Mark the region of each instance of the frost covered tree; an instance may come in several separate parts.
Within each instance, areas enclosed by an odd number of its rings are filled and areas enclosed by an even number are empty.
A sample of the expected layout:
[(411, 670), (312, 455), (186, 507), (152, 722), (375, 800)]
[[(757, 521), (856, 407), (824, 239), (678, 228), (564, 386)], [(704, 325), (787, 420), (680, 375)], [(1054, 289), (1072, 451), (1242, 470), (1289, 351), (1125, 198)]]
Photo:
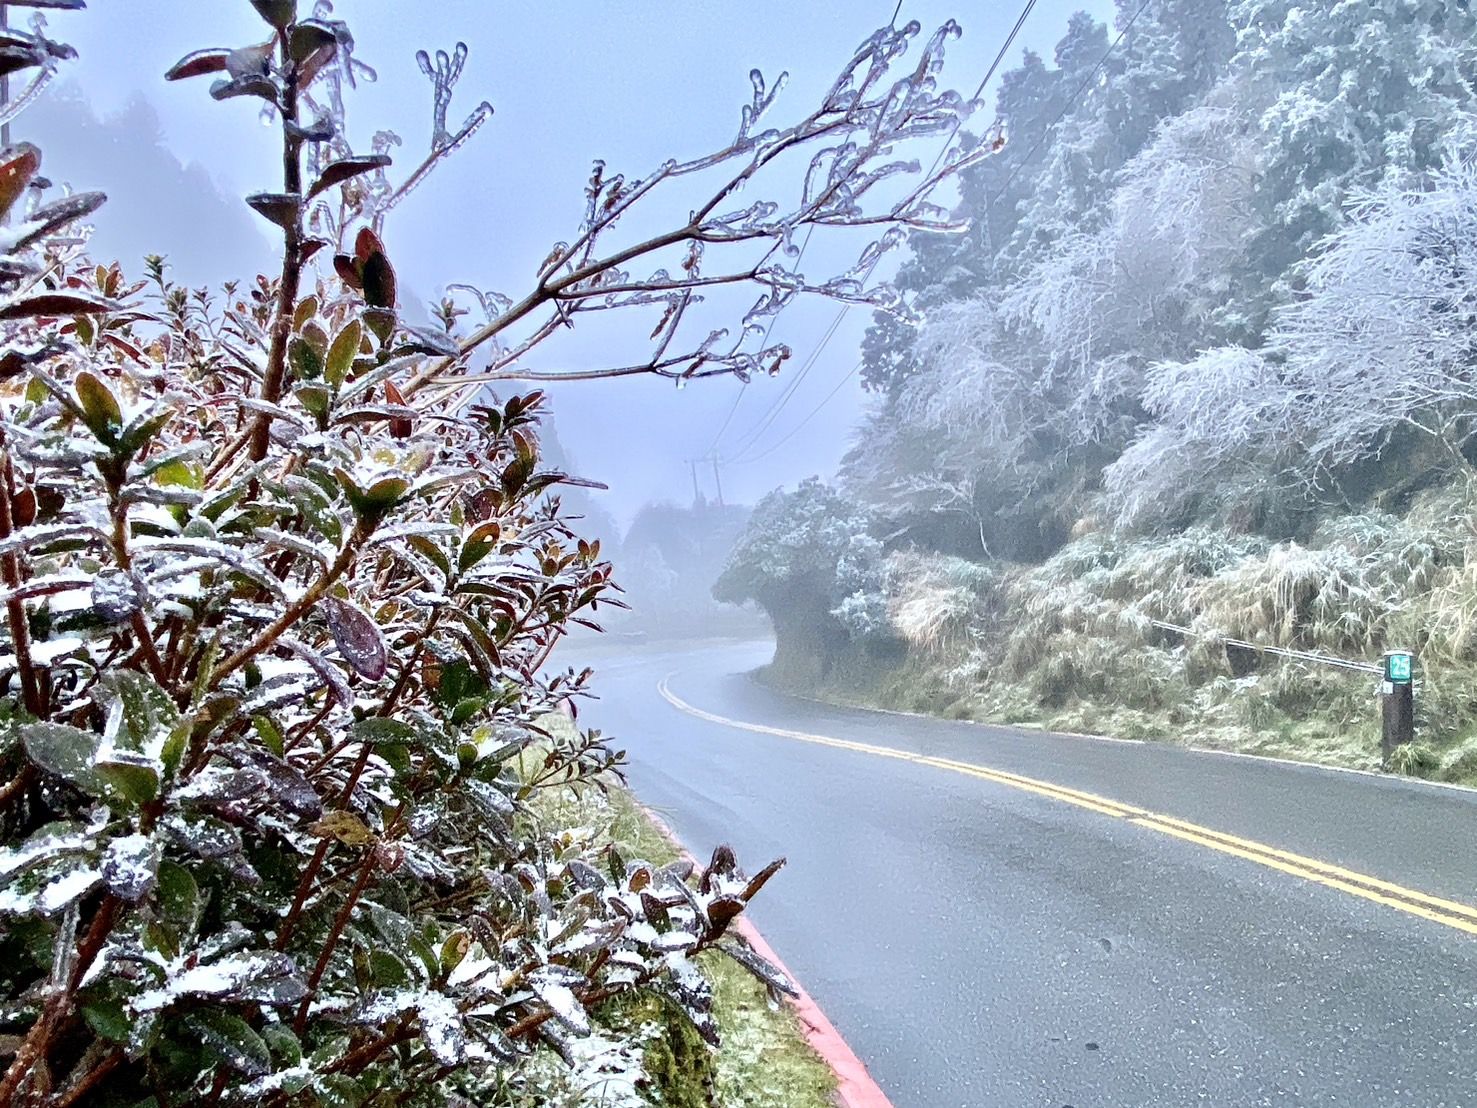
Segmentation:
[(822, 676), (847, 641), (885, 633), (886, 620), (881, 591), (881, 544), (870, 533), (867, 513), (814, 476), (800, 483), (792, 493), (777, 489), (760, 500), (712, 591), (717, 599), (732, 603), (757, 602), (771, 618), (777, 639), (775, 666), (788, 674)]
[[(539, 797), (583, 783), (597, 787), (620, 759), (595, 731), (546, 731), (541, 721), (585, 696), (591, 674), (558, 669), (550, 659), (572, 623), (593, 623), (611, 601), (611, 566), (566, 516), (558, 490), (575, 482), (542, 457), (543, 395), (513, 388), (518, 379), (585, 376), (525, 364), (554, 330), (616, 311), (654, 316), (650, 349), (594, 375), (656, 374), (679, 379), (770, 369), (785, 351), (758, 343), (762, 320), (805, 292), (878, 306), (895, 297), (862, 277), (901, 228), (950, 225), (928, 194), (975, 155), (957, 152), (928, 175), (893, 157), (897, 143), (956, 131), (965, 102), (936, 84), (951, 23), (915, 52), (916, 23), (870, 35), (814, 110), (771, 128), (778, 90), (756, 72), (734, 141), (634, 180), (594, 167), (574, 235), (554, 247), (515, 296), (455, 287), (428, 328), (408, 320), (392, 262), (395, 207), (490, 119), (486, 103), (457, 123), (450, 110), (467, 47), (417, 55), (433, 105), (430, 143), (406, 159), (400, 138), (380, 131), (367, 151), (350, 144), (344, 111), (355, 84), (374, 78), (329, 3), (250, 0), (265, 24), (261, 43), (195, 51), (168, 71), (169, 80), (207, 79), (211, 97), (256, 106), (281, 140), (280, 177), (245, 201), (277, 236), (280, 270), (210, 292), (177, 286), (157, 256), (137, 279), (87, 256), (85, 219), (104, 202), (101, 192), (49, 196), (36, 145), (0, 156), (0, 929), (0, 1104), (55, 1107), (98, 1104), (488, 1104), (539, 1098), (526, 1063), (539, 1043), (571, 1062), (633, 1052), (609, 1002), (636, 993), (715, 1039), (711, 991), (693, 957), (720, 948), (779, 991), (789, 983), (728, 931), (780, 863), (747, 878), (726, 846), (704, 868), (655, 866), (545, 819)], [(808, 281), (794, 270), (795, 232), (839, 226), (877, 228), (859, 271)], [(71, 53), (37, 21), (0, 42), (20, 111)], [(757, 298), (737, 322), (693, 330), (705, 292), (746, 287)], [(669, 181), (704, 177), (713, 189), (699, 206), (659, 209)], [(621, 217), (634, 209), (668, 212), (654, 237), (625, 236)], [(794, 176), (755, 180), (784, 155), (800, 159)], [(10, 0), (13, 5), (80, 10), (81, 0)]]
[[(1466, 481), (1471, 464), (1477, 357), (1472, 336), (1477, 320), (1477, 173), (1470, 158), (1450, 163), (1409, 188), (1393, 180), (1355, 200), (1346, 225), (1322, 242), (1304, 270), (1304, 295), (1275, 314), (1264, 349), (1217, 348), (1183, 363), (1167, 362), (1152, 367), (1144, 396), (1155, 422), (1107, 472), (1107, 486), (1127, 520), (1176, 519), (1197, 499), (1208, 502), (1241, 499), (1246, 489), (1235, 478), (1251, 479), (1259, 471), (1270, 485), (1304, 489), (1304, 500), (1367, 480), (1357, 472), (1389, 452), (1400, 458), (1419, 457), (1422, 471), (1444, 471)], [(1394, 474), (1410, 466), (1385, 465)]]
[(1344, 207), (1356, 193), (1388, 182), (1398, 187), (1412, 186), (1421, 172), (1437, 168), (1456, 142), (1471, 141), (1477, 57), (1477, 18), (1467, 5), (1437, 0), (1377, 0), (1355, 4), (1298, 4), (1283, 0), (1237, 0), (1231, 11), (1239, 36), (1233, 76), (1261, 152), (1258, 203), (1264, 227), (1253, 242), (1256, 269), (1263, 275), (1269, 294), (1228, 306), (1243, 334), (1254, 341), (1271, 307), (1287, 298), (1286, 287), (1295, 266), (1320, 238), (1335, 231), (1342, 222)]
[[(925, 324), (879, 318), (863, 345), (871, 383), (887, 394), (846, 466), (849, 485), (914, 535), (945, 535), (944, 548), (967, 555), (958, 524), (971, 519), (981, 548), (1030, 558), (1048, 554), (1089, 507), (1097, 472), (1124, 447), (1141, 419), (1145, 369), (1156, 360), (1187, 355), (1220, 339), (1213, 320), (1252, 225), (1250, 203), (1258, 166), (1245, 123), (1235, 105), (1208, 97), (1227, 67), (1234, 39), (1225, 5), (1166, 1), (1122, 6), (1114, 34), (1082, 12), (1073, 17), (1049, 70), (1034, 55), (1004, 77), (997, 107), (1008, 142), (1001, 154), (966, 173), (960, 209), (974, 216), (974, 230), (955, 241), (917, 233), (902, 278)], [(885, 456), (913, 459), (886, 473)], [(926, 517), (941, 512), (940, 527)]]

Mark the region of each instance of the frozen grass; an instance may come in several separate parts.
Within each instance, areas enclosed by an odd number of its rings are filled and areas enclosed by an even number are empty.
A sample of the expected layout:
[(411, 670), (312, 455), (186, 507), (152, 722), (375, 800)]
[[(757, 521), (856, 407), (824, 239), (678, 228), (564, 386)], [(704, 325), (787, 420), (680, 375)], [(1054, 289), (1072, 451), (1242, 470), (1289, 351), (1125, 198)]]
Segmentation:
[[(819, 694), (842, 701), (969, 719), (1154, 739), (1368, 769), (1378, 766), (1379, 714), (1374, 677), (1312, 663), (1290, 662), (1227, 647), (1225, 638), (1309, 650), (1371, 663), (1393, 645), (1414, 648), (1421, 657), (1416, 709), (1420, 748), (1404, 755), (1397, 769), (1441, 780), (1477, 783), (1477, 547), (1466, 494), (1451, 488), (1425, 491), (1403, 517), (1376, 511), (1328, 519), (1302, 543), (1279, 543), (1198, 527), (1170, 537), (1132, 538), (1090, 531), (1038, 566), (980, 565), (909, 551), (890, 558), (890, 611), (896, 633), (910, 647), (906, 661), (886, 669), (840, 663)], [(1190, 627), (1190, 637), (1155, 626), (1154, 620)]]
[(889, 617), (895, 631), (912, 649), (946, 657), (965, 650), (972, 639), (986, 631), (999, 611), (1001, 576), (993, 567), (945, 556), (926, 557), (910, 550), (892, 555), (888, 561)]
[[(678, 1108), (746, 1108), (781, 1104), (789, 1108), (834, 1108), (835, 1079), (829, 1068), (810, 1047), (797, 1018), (787, 1006), (772, 1005), (765, 989), (747, 972), (722, 955), (708, 953), (697, 960), (714, 987), (715, 1011), (723, 1046), (713, 1053), (693, 1035), (671, 1028), (648, 1044), (645, 1059), (647, 1072), (665, 1087), (661, 1090), (645, 1090), (648, 1103)], [(676, 859), (678, 850), (645, 815), (626, 788), (614, 784), (604, 794), (595, 789), (564, 793), (547, 814), (561, 826), (602, 829), (627, 858), (641, 858), (660, 865)], [(565, 1098), (537, 1102), (558, 1108), (604, 1108), (605, 1101), (570, 1086), (566, 1078)], [(611, 1014), (613, 1019), (643, 1022), (662, 1019), (649, 1005), (627, 1006)], [(762, 894), (783, 896), (783, 873)], [(569, 728), (562, 716), (544, 719), (545, 727)]]

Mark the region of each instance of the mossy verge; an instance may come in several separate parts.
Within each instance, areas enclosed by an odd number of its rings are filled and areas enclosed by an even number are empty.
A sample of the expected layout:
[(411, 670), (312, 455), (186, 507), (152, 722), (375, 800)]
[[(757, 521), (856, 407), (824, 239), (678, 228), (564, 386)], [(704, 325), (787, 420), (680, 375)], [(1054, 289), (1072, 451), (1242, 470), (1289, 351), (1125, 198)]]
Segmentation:
[[(834, 1108), (836, 1080), (828, 1065), (811, 1049), (797, 1017), (788, 1006), (772, 1004), (766, 990), (752, 975), (725, 956), (711, 952), (698, 957), (697, 963), (714, 987), (714, 1012), (723, 1045), (715, 1051), (707, 1046), (679, 1013), (668, 1010), (656, 997), (631, 997), (612, 1004), (600, 1014), (615, 1024), (647, 1027), (653, 1032), (646, 1042), (642, 1064), (651, 1085), (642, 1092), (649, 1104), (677, 1108)], [(613, 783), (603, 792), (592, 788), (560, 799), (549, 814), (567, 825), (602, 826), (627, 858), (641, 857), (660, 866), (676, 859), (680, 852), (626, 788)], [(548, 717), (540, 723), (550, 729), (570, 727), (563, 717)], [(782, 895), (782, 876), (763, 895)], [(599, 1098), (578, 1104), (600, 1105)]]

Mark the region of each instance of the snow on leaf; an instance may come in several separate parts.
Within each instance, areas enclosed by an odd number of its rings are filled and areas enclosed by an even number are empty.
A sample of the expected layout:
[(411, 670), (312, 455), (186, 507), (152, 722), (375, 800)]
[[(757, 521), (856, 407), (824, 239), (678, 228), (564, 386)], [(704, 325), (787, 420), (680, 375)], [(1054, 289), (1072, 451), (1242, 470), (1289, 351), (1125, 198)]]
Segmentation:
[(739, 943), (721, 943), (719, 948), (759, 979), (766, 987), (792, 997), (797, 996), (798, 992), (794, 982), (781, 969), (758, 954), (746, 945)]
[(279, 643), (310, 666), (317, 675), (321, 678), (336, 702), (342, 707), (348, 708), (354, 705), (354, 694), (342, 673), (319, 652), (295, 639), (284, 636)]
[(48, 879), (28, 880), (25, 876), (0, 891), (0, 915), (33, 914), (47, 916), (55, 914), (88, 894), (102, 882), (102, 874), (97, 867), (79, 862), (70, 868), (63, 868), (60, 873)]
[(378, 681), (384, 677), (387, 669), (387, 648), (378, 627), (370, 617), (354, 605), (334, 597), (325, 597), (321, 603), (330, 630), (341, 654), (354, 670), (367, 680)]
[(241, 549), (224, 543), (205, 539), (178, 537), (155, 537), (147, 536), (135, 540), (135, 549), (140, 554), (163, 552), (192, 554), (212, 559), (247, 577), (279, 600), (286, 600), (280, 581), (264, 564)]
[(187, 997), (210, 997), (275, 1005), (295, 1004), (307, 995), (307, 989), (298, 978), (296, 965), (288, 955), (275, 953), (241, 953), (229, 955), (215, 962), (187, 967), (182, 962), (171, 964), (164, 984), (133, 997), (131, 1008), (138, 1013), (162, 1010)]
[(223, 751), (223, 756), (240, 768), (254, 770), (259, 774), (263, 784), (263, 798), (269, 805), (281, 808), (298, 819), (307, 820), (315, 819), (322, 813), (322, 801), (316, 789), (304, 774), (288, 762), (262, 747), (254, 745), (237, 745)]
[(26, 869), (64, 854), (84, 852), (93, 848), (95, 844), (94, 837), (80, 828), (76, 823), (58, 822), (45, 825), (19, 846), (0, 850), (0, 881), (5, 881)]
[(91, 596), (93, 610), (106, 624), (119, 624), (127, 621), (147, 604), (149, 597), (147, 586), (137, 573), (106, 568), (98, 574), (92, 583)]
[(101, 787), (93, 766), (99, 743), (99, 735), (62, 724), (38, 722), (22, 726), (19, 733), (28, 755), (41, 768), (60, 777), (90, 793), (97, 794)]
[(544, 966), (530, 974), (529, 982), (537, 996), (548, 1005), (555, 1017), (568, 1029), (578, 1035), (588, 1035), (591, 1028), (588, 1016), (583, 1005), (569, 985), (560, 979), (561, 975), (554, 972), (561, 967)]
[(93, 525), (68, 523), (64, 524), (41, 524), (19, 529), (7, 537), (0, 539), (0, 554), (26, 550), (53, 543), (77, 539), (101, 539), (102, 531)]
[(160, 854), (159, 844), (153, 837), (141, 834), (134, 834), (114, 839), (108, 846), (102, 858), (101, 869), (103, 879), (114, 894), (128, 901), (137, 901), (150, 891), (156, 880)]
[(467, 1039), (460, 1012), (452, 999), (440, 993), (428, 993), (421, 994), (416, 1003), (416, 1011), (420, 1021), (422, 1036), (428, 1048), (440, 1064), (454, 1067), (463, 1061), (467, 1048)]

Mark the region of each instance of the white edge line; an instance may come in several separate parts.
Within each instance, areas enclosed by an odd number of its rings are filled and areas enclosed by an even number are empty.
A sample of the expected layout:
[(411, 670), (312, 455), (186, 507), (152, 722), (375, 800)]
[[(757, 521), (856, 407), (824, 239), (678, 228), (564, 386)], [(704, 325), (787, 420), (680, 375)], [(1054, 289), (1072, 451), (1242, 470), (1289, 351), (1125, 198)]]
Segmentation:
[[(1154, 740), (1132, 739), (1096, 734), (1054, 730), (1040, 725), (986, 721), (969, 719), (953, 720), (927, 713), (868, 706), (828, 700), (771, 687), (758, 680), (754, 669), (743, 675), (768, 692), (824, 706), (880, 715), (887, 715), (981, 728), (1011, 729), (1048, 736), (1124, 745), (1152, 746), (1182, 751), (1194, 755), (1207, 755), (1248, 760), (1299, 770), (1357, 775), (1403, 786), (1453, 791), (1465, 794), (1477, 794), (1477, 787), (1410, 776), (1295, 759)], [(676, 676), (679, 671), (672, 671), (664, 680)]]

